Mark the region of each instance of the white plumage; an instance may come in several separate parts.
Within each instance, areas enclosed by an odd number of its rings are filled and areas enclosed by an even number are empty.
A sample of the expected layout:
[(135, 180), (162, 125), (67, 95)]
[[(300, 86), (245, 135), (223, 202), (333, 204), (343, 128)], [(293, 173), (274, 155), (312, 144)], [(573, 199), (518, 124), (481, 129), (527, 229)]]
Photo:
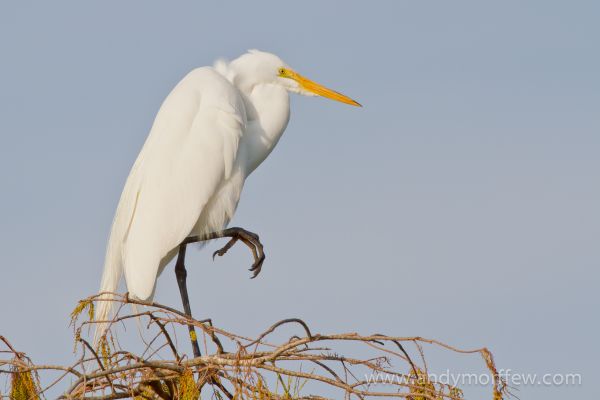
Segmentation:
[[(165, 267), (177, 253), (178, 246), (186, 237), (219, 231), (226, 227), (234, 214), (246, 178), (269, 154), (280, 138), (289, 120), (289, 91), (307, 95), (320, 95), (354, 105), (359, 104), (338, 93), (329, 90), (299, 75), (273, 54), (252, 50), (230, 63), (219, 61), (214, 66), (195, 69), (182, 79), (164, 101), (156, 117), (150, 133), (128, 177), (117, 208), (108, 244), (100, 292), (115, 292), (123, 273), (130, 297), (148, 301), (153, 297), (157, 278)], [(111, 302), (103, 300), (97, 307), (95, 320), (106, 320), (110, 314)], [(96, 334), (96, 342), (105, 328), (101, 325)]]

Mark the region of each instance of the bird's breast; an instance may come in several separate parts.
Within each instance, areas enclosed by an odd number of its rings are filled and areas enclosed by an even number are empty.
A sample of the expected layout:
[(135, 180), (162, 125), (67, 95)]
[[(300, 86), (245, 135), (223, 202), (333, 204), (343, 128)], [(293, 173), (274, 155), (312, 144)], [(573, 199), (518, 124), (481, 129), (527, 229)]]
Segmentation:
[(246, 107), (249, 111), (249, 117), (248, 122), (240, 143), (240, 152), (239, 157), (244, 160), (244, 165), (247, 176), (262, 163), (271, 152), (278, 142), (286, 128), (289, 121), (290, 111), (289, 95), (286, 90), (278, 86), (272, 85), (257, 85), (248, 98), (248, 103)]

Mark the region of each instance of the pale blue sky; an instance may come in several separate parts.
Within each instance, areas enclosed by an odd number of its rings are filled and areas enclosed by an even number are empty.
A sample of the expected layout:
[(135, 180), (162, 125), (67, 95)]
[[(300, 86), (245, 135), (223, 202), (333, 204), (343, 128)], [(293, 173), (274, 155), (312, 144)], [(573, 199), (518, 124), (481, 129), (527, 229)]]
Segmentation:
[[(241, 247), (214, 264), (207, 251), (191, 251), (188, 266), (193, 310), (198, 317), (211, 316), (218, 325), (252, 335), (281, 317), (302, 316), (317, 332), (356, 331), (433, 337), (461, 347), (489, 346), (500, 367), (527, 373), (582, 373), (582, 387), (522, 387), (518, 395), (524, 399), (588, 398), (595, 394), (600, 325), (598, 321), (600, 245), (600, 54), (598, 50), (600, 5), (593, 1), (473, 1), (281, 2), (161, 2), (149, 1), (103, 1), (3, 2), (0, 6), (0, 159), (2, 271), (0, 333), (39, 362), (58, 363), (72, 361), (68, 315), (78, 299), (97, 291), (109, 227), (121, 188), (163, 98), (187, 70), (254, 48), (275, 52), (297, 70), (360, 101), (366, 107), (358, 109), (321, 99), (293, 97), (291, 123), (276, 150), (248, 181), (234, 223), (260, 233), (268, 255), (261, 277), (248, 280), (249, 253)], [(431, 353), (430, 367), (482, 372), (481, 360)], [(159, 281), (157, 301), (180, 305), (173, 272), (169, 269)], [(466, 388), (478, 398), (479, 388)]]

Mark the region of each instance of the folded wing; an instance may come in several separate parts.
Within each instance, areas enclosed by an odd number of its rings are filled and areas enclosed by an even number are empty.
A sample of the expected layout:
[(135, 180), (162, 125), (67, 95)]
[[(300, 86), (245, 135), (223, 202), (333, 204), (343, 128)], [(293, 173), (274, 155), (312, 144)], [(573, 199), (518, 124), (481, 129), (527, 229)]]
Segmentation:
[[(212, 68), (207, 67), (193, 70), (177, 85), (165, 100), (157, 115), (150, 133), (129, 175), (116, 212), (107, 251), (101, 291), (116, 292), (120, 277), (124, 271), (129, 294), (140, 299), (149, 299), (154, 291), (160, 261), (190, 233), (206, 204), (224, 180), (228, 179), (234, 168), (239, 142), (246, 126), (246, 114), (243, 101), (237, 89), (226, 79)], [(110, 311), (109, 302), (101, 302), (96, 315), (96, 319), (106, 319)]]

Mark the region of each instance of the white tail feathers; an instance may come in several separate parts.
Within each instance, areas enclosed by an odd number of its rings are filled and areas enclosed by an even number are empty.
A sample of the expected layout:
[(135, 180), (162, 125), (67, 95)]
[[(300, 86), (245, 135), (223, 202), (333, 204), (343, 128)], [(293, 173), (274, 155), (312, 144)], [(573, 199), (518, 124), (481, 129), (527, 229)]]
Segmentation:
[[(104, 269), (101, 282), (100, 293), (107, 292), (116, 293), (123, 271), (121, 255), (121, 246), (114, 244), (112, 234), (107, 250)], [(107, 293), (101, 295), (99, 300), (96, 305), (94, 321), (105, 321), (109, 319), (113, 306), (114, 301), (107, 301), (115, 297)], [(107, 322), (97, 323), (94, 335), (93, 347), (97, 349), (100, 339), (107, 329), (109, 324)]]
[[(101, 281), (100, 293), (107, 292), (114, 293), (117, 291), (120, 280), (123, 273), (123, 259), (122, 255), (124, 242), (130, 225), (134, 215), (139, 193), (137, 189), (139, 182), (139, 166), (141, 162), (141, 157), (138, 157), (132, 168), (119, 202), (115, 215), (107, 248), (103, 273)], [(97, 303), (94, 317), (95, 321), (106, 321), (111, 316), (111, 312), (113, 308), (113, 301), (106, 301), (114, 296), (107, 294), (103, 294)], [(97, 348), (101, 337), (107, 331), (109, 323), (97, 323), (93, 343), (94, 348)]]

